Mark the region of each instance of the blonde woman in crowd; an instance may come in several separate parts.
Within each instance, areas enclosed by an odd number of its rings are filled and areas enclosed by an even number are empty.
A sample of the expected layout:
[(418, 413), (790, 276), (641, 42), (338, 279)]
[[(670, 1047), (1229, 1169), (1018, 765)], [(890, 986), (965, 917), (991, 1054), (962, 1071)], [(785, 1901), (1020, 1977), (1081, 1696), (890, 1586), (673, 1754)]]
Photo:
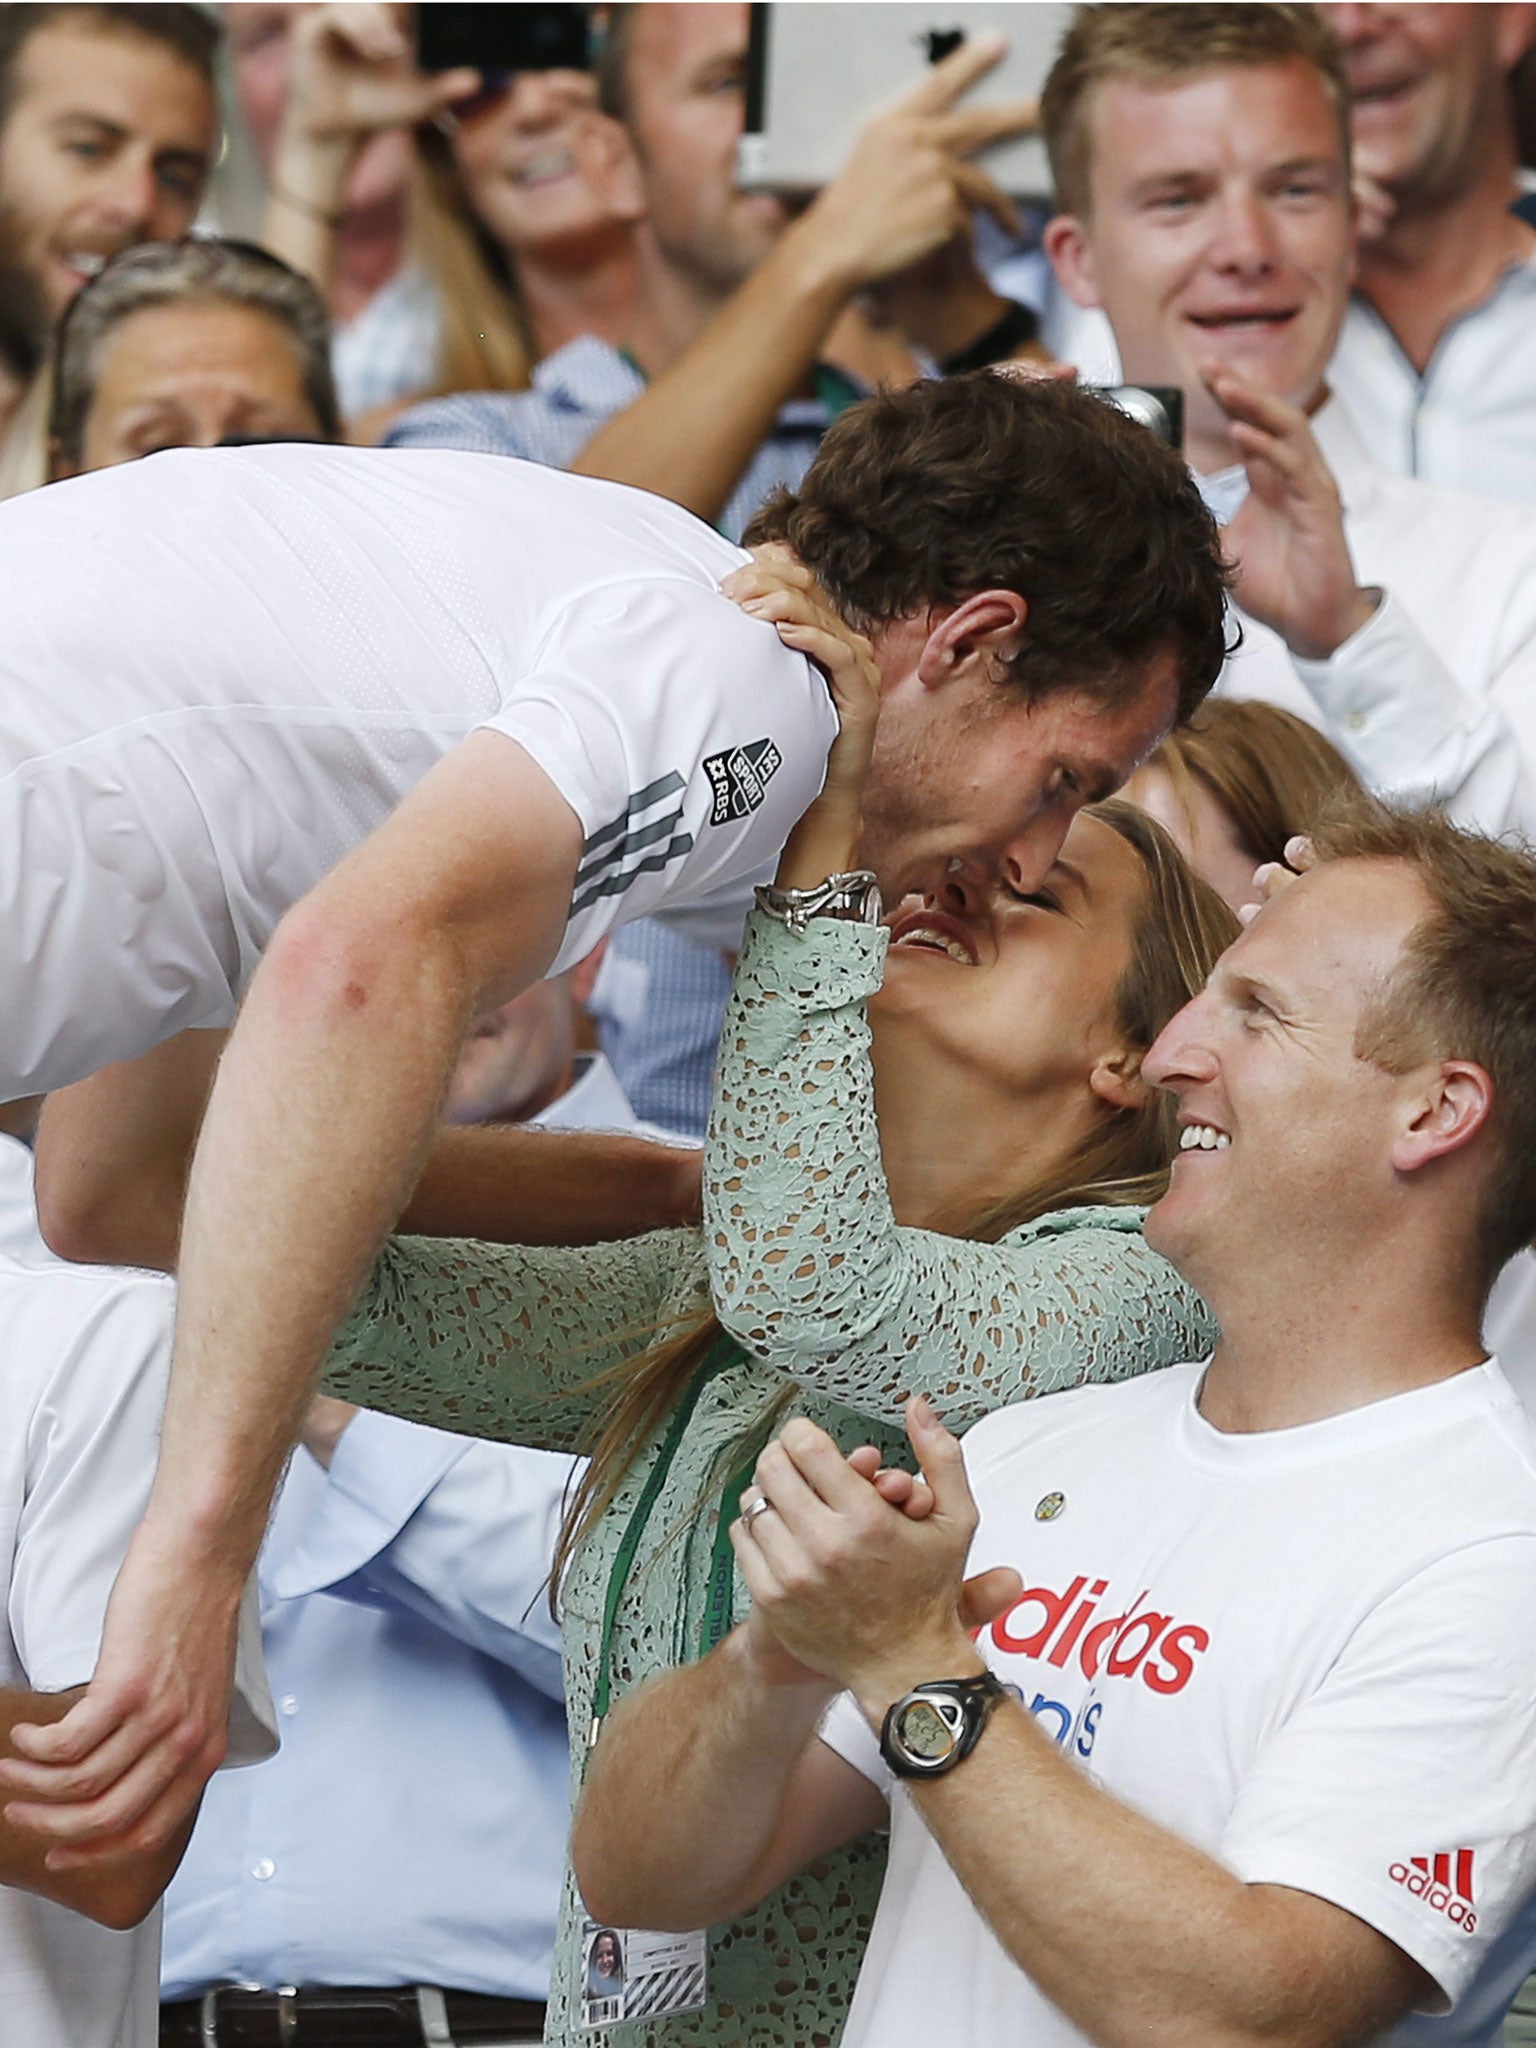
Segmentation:
[(566, 69), (526, 71), (504, 79), (461, 68), (431, 75), (418, 72), (401, 10), (372, 4), (293, 9), (285, 96), (257, 95), (263, 121), (281, 112), (267, 140), (269, 198), (263, 241), (334, 293), (344, 284), (351, 187), (392, 142), (385, 168), (399, 181), (394, 268), (352, 315), (338, 338), (337, 366), (345, 410), (378, 425), (404, 399), (447, 391), (524, 388), (535, 361), (583, 333), (615, 338), (628, 317), (635, 282), (630, 233), (642, 207), (622, 128), (596, 112), (595, 87), (588, 73)]

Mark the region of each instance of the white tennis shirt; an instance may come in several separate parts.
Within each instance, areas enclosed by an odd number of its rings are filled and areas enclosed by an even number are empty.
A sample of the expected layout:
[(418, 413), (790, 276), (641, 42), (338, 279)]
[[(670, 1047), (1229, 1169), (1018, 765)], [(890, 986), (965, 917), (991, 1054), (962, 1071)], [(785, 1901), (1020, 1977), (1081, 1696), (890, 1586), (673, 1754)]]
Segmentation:
[(171, 452), (47, 488), (0, 505), (0, 1094), (7, 1097), (58, 1087), (189, 1027), (226, 1026), (279, 917), (388, 814), (438, 758), (476, 727), (504, 732), (528, 750), (580, 818), (586, 842), (557, 971), (581, 958), (613, 924), (662, 912), (714, 943), (734, 944), (750, 889), (820, 785), (837, 721), (819, 672), (717, 592), (742, 552), (662, 498), (509, 460), (458, 453), (286, 447)]

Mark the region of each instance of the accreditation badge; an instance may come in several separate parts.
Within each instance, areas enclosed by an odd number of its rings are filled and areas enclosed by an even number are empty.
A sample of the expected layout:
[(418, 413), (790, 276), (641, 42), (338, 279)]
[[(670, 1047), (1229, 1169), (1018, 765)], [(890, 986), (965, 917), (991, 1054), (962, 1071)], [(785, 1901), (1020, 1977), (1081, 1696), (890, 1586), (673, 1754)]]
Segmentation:
[(580, 2025), (583, 2030), (597, 2030), (635, 2019), (662, 2018), (703, 2009), (707, 2003), (707, 1932), (677, 1933), (606, 1927), (588, 1919), (582, 1927)]

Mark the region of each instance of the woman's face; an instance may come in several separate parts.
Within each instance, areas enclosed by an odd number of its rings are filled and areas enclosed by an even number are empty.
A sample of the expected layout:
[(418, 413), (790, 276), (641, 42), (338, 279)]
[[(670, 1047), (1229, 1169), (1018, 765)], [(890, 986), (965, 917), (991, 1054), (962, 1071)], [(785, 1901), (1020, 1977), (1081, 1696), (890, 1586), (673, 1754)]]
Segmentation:
[(608, 1933), (597, 1936), (593, 1946), (593, 1963), (600, 1975), (615, 1976), (620, 1972), (620, 1958), (616, 1938)]
[(567, 70), (519, 72), (504, 92), (476, 101), (460, 112), (453, 150), (474, 213), (512, 261), (532, 253), (556, 254), (562, 247), (578, 248), (596, 235), (635, 217), (616, 203), (608, 180), (595, 178), (599, 130), (604, 151), (628, 148), (617, 125), (596, 112), (594, 83), (589, 75)]
[(904, 1070), (903, 1087), (965, 1079), (974, 1108), (995, 1103), (997, 1117), (1006, 1124), (1044, 1097), (1094, 1110), (1094, 1070), (1123, 1051), (1115, 995), (1130, 961), (1134, 930), (1146, 893), (1145, 869), (1133, 848), (1102, 821), (1080, 813), (1072, 824), (1057, 861), (1039, 892), (1023, 897), (983, 887), (959, 867), (936, 896), (907, 898), (890, 920), (892, 935), (884, 986), (869, 1006), (882, 1084), (896, 1064)]
[(1234, 911), (1259, 900), (1254, 883), (1257, 859), (1242, 841), (1228, 811), (1209, 788), (1195, 777), (1188, 777), (1189, 801), (1185, 805), (1165, 768), (1149, 763), (1134, 774), (1121, 794), (1142, 809), (1168, 832), (1194, 869), (1216, 890)]

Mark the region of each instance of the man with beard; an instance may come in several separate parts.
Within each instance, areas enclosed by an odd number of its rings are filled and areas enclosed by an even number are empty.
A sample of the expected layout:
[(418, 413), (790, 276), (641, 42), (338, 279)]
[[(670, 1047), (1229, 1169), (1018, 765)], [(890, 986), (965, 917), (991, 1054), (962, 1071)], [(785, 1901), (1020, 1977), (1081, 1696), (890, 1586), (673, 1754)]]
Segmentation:
[[(218, 127), (213, 65), (220, 34), (204, 10), (190, 5), (15, 5), (0, 10), (0, 427), (12, 431), (59, 317), (84, 281), (120, 250), (147, 240), (180, 238), (190, 227), (202, 197)], [(39, 431), (37, 474), (5, 479), (11, 489), (42, 480)]]

